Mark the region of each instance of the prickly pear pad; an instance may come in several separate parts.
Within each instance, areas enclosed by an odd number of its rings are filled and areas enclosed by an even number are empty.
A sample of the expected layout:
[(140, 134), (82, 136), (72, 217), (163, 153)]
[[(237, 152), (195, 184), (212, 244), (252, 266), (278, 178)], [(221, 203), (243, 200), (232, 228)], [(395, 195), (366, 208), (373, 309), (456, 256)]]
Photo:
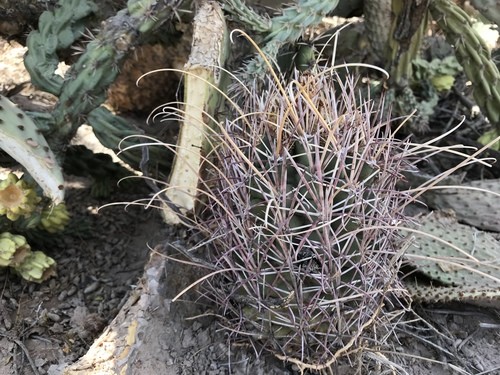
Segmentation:
[(40, 131), (31, 119), (6, 98), (0, 95), (0, 147), (24, 167), (41, 187), (46, 195), (56, 203), (62, 202), (64, 198), (64, 192), (62, 170), (58, 164), (54, 155)]

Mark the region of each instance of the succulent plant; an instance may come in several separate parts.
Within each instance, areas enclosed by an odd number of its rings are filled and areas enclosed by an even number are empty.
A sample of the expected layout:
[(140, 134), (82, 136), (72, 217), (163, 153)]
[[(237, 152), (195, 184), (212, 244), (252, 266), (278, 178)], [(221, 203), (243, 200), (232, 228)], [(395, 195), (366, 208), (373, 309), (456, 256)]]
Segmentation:
[[(415, 238), (406, 251), (406, 256), (410, 264), (419, 271), (420, 277), (410, 275), (405, 279), (405, 283), (415, 301), (434, 302), (441, 302), (454, 300), (463, 301), (495, 299), (500, 299), (500, 244), (494, 236), (487, 232), (483, 232), (467, 225), (458, 223), (453, 211), (436, 211), (429, 215), (422, 218), (416, 232), (411, 233)], [(431, 283), (426, 283), (421, 279), (422, 274), (429, 278)]]
[(15, 221), (22, 216), (27, 217), (31, 215), (35, 210), (37, 205), (41, 199), (37, 194), (33, 186), (31, 186), (23, 180), (20, 180), (14, 173), (9, 173), (6, 179), (0, 181), (0, 215), (5, 215), (10, 221)]
[(65, 204), (61, 203), (55, 206), (46, 208), (41, 212), (40, 225), (41, 228), (50, 233), (55, 233), (63, 231), (69, 222), (70, 221), (70, 217)]
[(0, 233), (0, 267), (10, 267), (19, 274), (26, 280), (36, 282), (40, 282), (44, 281), (55, 274), (55, 261), (51, 258), (47, 256), (42, 252), (38, 251), (32, 252), (30, 246), (27, 242), (24, 236), (13, 234), (8, 232)]
[[(62, 153), (79, 126), (86, 121), (90, 124), (103, 145), (118, 152), (118, 145), (123, 138), (140, 133), (138, 129), (129, 122), (113, 114), (101, 105), (106, 97), (106, 91), (118, 75), (121, 64), (134, 48), (157, 29), (161, 25), (172, 18), (180, 0), (169, 1), (137, 0), (129, 1), (126, 8), (102, 23), (101, 31), (87, 43), (85, 51), (66, 73), (64, 78), (55, 74), (59, 61), (58, 52), (69, 47), (84, 34), (85, 23), (88, 17), (98, 12), (97, 6), (91, 1), (59, 1), (59, 7), (52, 11), (43, 12), (39, 20), (39, 29), (30, 33), (27, 41), (28, 51), (24, 61), (35, 85), (41, 89), (54, 94), (60, 99), (50, 115), (32, 114), (46, 134), (51, 146), (56, 153)], [(125, 160), (135, 166), (140, 165), (141, 154), (121, 153)], [(157, 154), (157, 159), (161, 161), (161, 154)]]
[[(233, 335), (249, 338), (283, 359), (294, 362), (301, 370), (326, 368), (366, 340), (372, 340), (377, 330), (390, 329), (392, 319), (405, 309), (405, 293), (397, 276), (402, 253), (396, 227), (407, 222), (402, 206), (410, 197), (394, 188), (403, 170), (410, 167), (408, 144), (394, 138), (388, 122), (370, 102), (359, 102), (353, 78), (342, 80), (332, 71), (316, 69), (298, 76), (288, 84), (267, 80), (267, 90), (261, 93), (250, 86), (233, 120), (228, 120), (218, 136), (210, 137), (215, 149), (210, 156), (215, 166), (206, 172), (204, 183), (206, 209), (202, 212), (200, 224), (214, 243), (209, 262), (215, 266), (215, 276), (209, 280), (204, 293), (215, 301), (223, 317), (223, 323)], [(400, 297), (390, 314), (383, 305), (394, 296)]]
[(500, 125), (500, 73), (492, 59), (491, 54), (484, 40), (472, 26), (472, 21), (469, 15), (461, 8), (453, 2), (449, 0), (435, 0), (429, 3), (429, 9), (438, 26), (443, 30), (448, 41), (454, 48), (455, 54), (461, 64), (468, 79), (472, 81), (474, 85), (474, 98), (477, 103), (484, 111), (491, 123)]
[(62, 171), (53, 153), (41, 132), (29, 116), (19, 109), (11, 102), (6, 98), (0, 95), (0, 148), (2, 149), (23, 166), (44, 191), (46, 195), (56, 203), (61, 202), (64, 198), (64, 191)]
[(27, 281), (36, 282), (40, 283), (55, 275), (56, 273), (55, 269), (56, 265), (55, 260), (40, 251), (34, 251), (29, 254), (20, 265), (14, 268), (17, 273)]
[(0, 233), (0, 266), (4, 267), (8, 266), (15, 267), (19, 266), (26, 258), (31, 252), (31, 248), (24, 237), (20, 235), (15, 235), (8, 232)]
[(454, 210), (457, 221), (485, 231), (500, 232), (500, 214), (496, 208), (500, 191), (500, 180), (482, 180), (462, 182), (459, 186), (443, 187), (427, 191), (422, 197), (423, 201), (430, 207), (437, 210)]

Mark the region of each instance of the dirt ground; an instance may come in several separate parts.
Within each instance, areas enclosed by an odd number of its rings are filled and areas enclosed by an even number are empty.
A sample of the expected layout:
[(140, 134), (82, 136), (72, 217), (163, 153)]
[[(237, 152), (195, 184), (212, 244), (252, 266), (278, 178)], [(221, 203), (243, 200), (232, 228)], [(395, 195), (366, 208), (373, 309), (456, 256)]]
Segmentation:
[[(172, 302), (173, 297), (200, 276), (200, 270), (165, 258), (178, 255), (173, 246), (188, 248), (201, 239), (189, 231), (166, 227), (156, 210), (135, 206), (115, 205), (99, 209), (103, 205), (114, 202), (129, 202), (150, 196), (150, 190), (140, 181), (126, 188), (115, 188), (110, 197), (101, 200), (91, 197), (91, 180), (67, 175), (67, 203), (72, 216), (71, 224), (64, 235), (34, 239), (31, 247), (41, 249), (58, 262), (57, 276), (42, 284), (28, 283), (6, 269), (0, 269), (0, 375), (21, 374), (62, 374), (64, 369), (85, 355), (96, 339), (96, 345), (104, 345), (109, 336), (109, 325), (118, 325), (140, 298), (141, 286), (149, 270), (159, 270), (161, 283), (153, 297), (154, 302), (141, 318), (148, 321), (148, 334), (140, 338), (140, 345), (134, 347), (133, 366), (121, 369), (128, 374), (297, 374), (297, 369), (276, 359), (271, 355), (239, 342), (230, 342), (214, 316), (215, 309), (198, 298), (196, 293), (186, 294), (180, 301)], [(427, 306), (414, 305), (388, 341), (387, 347), (367, 349), (362, 356), (364, 367), (356, 368), (359, 358), (352, 359), (353, 363), (342, 362), (332, 370), (332, 374), (393, 374), (395, 370), (413, 375), (469, 374), (474, 375), (500, 374), (500, 317), (497, 305), (483, 306), (448, 304)], [(3, 54), (14, 68), (23, 52), (10, 50)], [(11, 82), (3, 82), (1, 88), (4, 93), (27, 79), (21, 75)], [(82, 374), (90, 372), (95, 363), (90, 359), (72, 370)], [(108, 368), (103, 374), (118, 373)], [(15, 77), (11, 74), (2, 72), (4, 77)], [(153, 254), (155, 249), (161, 249), (160, 254)]]

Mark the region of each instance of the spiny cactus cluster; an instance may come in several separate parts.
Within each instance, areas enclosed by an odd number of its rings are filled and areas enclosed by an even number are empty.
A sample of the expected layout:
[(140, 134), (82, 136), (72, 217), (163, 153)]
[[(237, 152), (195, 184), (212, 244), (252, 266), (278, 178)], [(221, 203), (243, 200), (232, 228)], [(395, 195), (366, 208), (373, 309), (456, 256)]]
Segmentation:
[[(454, 300), (463, 301), (495, 299), (500, 299), (500, 243), (489, 233), (480, 231), (467, 225), (458, 223), (453, 211), (437, 211), (430, 215), (422, 218), (413, 242), (406, 252), (409, 263), (419, 271), (420, 275), (409, 275), (406, 279), (406, 284), (415, 301), (434, 302), (440, 302)], [(425, 285), (421, 278), (417, 280), (422, 274), (431, 279), (434, 285)]]
[(318, 69), (300, 76), (287, 85), (269, 80), (265, 91), (247, 90), (243, 105), (233, 120), (228, 120), (217, 137), (211, 140), (216, 146), (211, 158), (216, 166), (205, 177), (206, 205), (200, 224), (214, 241), (210, 262), (216, 266), (216, 274), (205, 286), (205, 293), (217, 303), (225, 325), (233, 335), (247, 338), (273, 352), (280, 358), (294, 362), (303, 370), (327, 368), (341, 357), (357, 350), (365, 340), (381, 340), (374, 335), (379, 330), (390, 329), (392, 320), (405, 309), (405, 294), (397, 276), (401, 259), (401, 250), (397, 227), (407, 222), (402, 206), (411, 198), (394, 188), (403, 171), (411, 165), (407, 144), (394, 138), (387, 121), (370, 102), (359, 102), (353, 79), (341, 80), (331, 71)]
[[(225, 9), (236, 16), (238, 20), (253, 29), (266, 34), (265, 39), (265, 43), (262, 47), (263, 53), (272, 60), (276, 59), (281, 48), (288, 43), (293, 43), (305, 35), (306, 31), (320, 24), (327, 15), (337, 8), (339, 0), (331, 0), (327, 1), (319, 0), (298, 0), (296, 4), (291, 5), (283, 10), (281, 14), (269, 19), (259, 15), (239, 0), (225, 0)], [(245, 72), (250, 78), (262, 78), (266, 73), (267, 69), (261, 56), (258, 56), (247, 65)]]

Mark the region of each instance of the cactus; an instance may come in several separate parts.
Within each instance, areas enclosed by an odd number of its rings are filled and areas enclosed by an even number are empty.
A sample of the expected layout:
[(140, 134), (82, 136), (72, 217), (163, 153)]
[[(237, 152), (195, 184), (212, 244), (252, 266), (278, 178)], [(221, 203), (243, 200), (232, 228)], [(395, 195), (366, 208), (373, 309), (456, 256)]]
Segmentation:
[(418, 232), (414, 232), (415, 240), (407, 249), (406, 255), (411, 265), (437, 285), (425, 285), (422, 281), (415, 283), (411, 276), (406, 277), (405, 283), (415, 301), (436, 302), (455, 300), (461, 301), (495, 299), (500, 299), (500, 243), (489, 233), (480, 231), (469, 226), (458, 223), (453, 211), (437, 211), (419, 220), (421, 224), (418, 228)]
[(30, 254), (31, 250), (24, 237), (19, 235), (14, 235), (5, 231), (4, 233), (0, 234), (0, 266), (4, 267), (9, 266), (14, 267), (18, 267), (27, 257)]
[[(104, 22), (100, 33), (92, 40), (87, 43), (85, 51), (66, 74), (64, 79), (53, 74), (59, 62), (57, 51), (69, 47), (83, 32), (82, 26), (87, 18), (96, 8), (92, 1), (59, 1), (60, 7), (52, 12), (44, 12), (39, 21), (39, 30), (31, 33), (28, 39), (28, 52), (25, 58), (25, 64), (35, 84), (42, 89), (58, 96), (59, 100), (50, 117), (33, 115), (40, 122), (40, 128), (46, 129), (47, 138), (56, 153), (62, 152), (80, 125), (86, 121), (101, 135), (100, 140), (106, 147), (117, 150), (118, 146), (117, 140), (139, 132), (131, 123), (114, 116), (108, 111), (100, 106), (105, 100), (107, 88), (113, 83), (125, 58), (142, 40), (150, 35), (161, 25), (173, 17), (179, 0), (157, 2), (152, 0), (137, 0), (129, 1), (126, 8)], [(141, 159), (134, 155), (133, 164), (138, 165)], [(162, 160), (159, 153), (158, 160)], [(118, 123), (118, 128), (113, 126)]]
[(41, 198), (37, 196), (36, 192), (33, 187), (28, 185), (25, 180), (20, 180), (15, 174), (9, 173), (6, 179), (2, 180), (0, 183), (0, 215), (5, 215), (10, 221), (15, 221), (21, 217), (21, 216), (28, 217), (34, 212), (38, 203), (40, 202)]
[(353, 78), (342, 81), (335, 75), (316, 68), (287, 84), (267, 81), (267, 90), (261, 95), (250, 86), (234, 120), (228, 120), (218, 137), (211, 137), (215, 145), (213, 158), (215, 167), (207, 171), (204, 184), (206, 209), (200, 214), (200, 224), (215, 244), (208, 263), (215, 265), (215, 276), (208, 281), (204, 293), (214, 300), (224, 316), (223, 322), (232, 334), (250, 338), (283, 359), (297, 364), (300, 370), (320, 370), (326, 368), (380, 330), (391, 328), (383, 304), (391, 296), (397, 295), (402, 303), (393, 313), (404, 310), (405, 295), (397, 277), (401, 253), (395, 223), (405, 223), (406, 219), (402, 211), (407, 195), (394, 189), (401, 172), (409, 166), (406, 143), (395, 139), (384, 121), (372, 119), (374, 109), (370, 103), (358, 103)]
[(476, 102), (488, 117), (491, 123), (500, 126), (500, 74), (496, 66), (492, 60), (490, 51), (481, 37), (473, 28), (471, 19), (465, 11), (449, 0), (435, 0), (429, 3), (429, 8), (433, 17), (439, 26), (444, 32), (448, 41), (454, 48), (457, 58), (461, 64), (468, 79), (472, 81), (474, 85), (474, 90), (473, 94)]
[(55, 275), (55, 260), (49, 257), (40, 251), (35, 251), (30, 253), (20, 265), (14, 268), (17, 273), (27, 281), (36, 282), (40, 283)]
[(444, 187), (440, 189), (427, 191), (422, 197), (425, 203), (430, 207), (441, 210), (448, 210), (450, 209), (454, 211), (458, 221), (486, 231), (500, 232), (500, 212), (495, 208), (500, 194), (500, 180), (479, 180), (460, 183), (460, 187)]
[[(225, 9), (234, 14), (240, 21), (261, 32), (265, 32), (266, 34), (262, 51), (265, 56), (274, 62), (281, 48), (288, 43), (294, 43), (305, 34), (306, 30), (311, 28), (320, 24), (326, 15), (334, 11), (340, 0), (331, 0), (327, 1), (317, 0), (300, 0), (295, 4), (283, 9), (281, 14), (269, 20), (257, 14), (250, 8), (242, 5), (240, 1), (236, 0), (225, 0)], [(259, 55), (247, 65), (244, 74), (248, 76), (248, 83), (254, 78), (262, 78), (266, 74), (267, 68), (261, 55)]]
[(47, 196), (57, 204), (64, 199), (64, 191), (62, 171), (52, 151), (41, 133), (30, 117), (16, 107), (6, 98), (0, 95), (0, 147), (23, 166), (44, 191)]
[(40, 227), (44, 230), (50, 233), (55, 233), (63, 231), (69, 222), (70, 221), (70, 217), (64, 202), (53, 207), (48, 207), (44, 209), (41, 213), (40, 223)]
[(223, 13), (216, 3), (204, 2), (197, 12), (194, 22), (193, 41), (191, 54), (185, 68), (185, 90), (184, 117), (176, 147), (176, 154), (169, 181), (170, 188), (166, 189), (163, 213), (164, 220), (170, 224), (178, 224), (182, 222), (182, 217), (193, 212), (198, 193), (198, 183), (202, 167), (203, 160), (210, 148), (209, 141), (211, 129), (214, 125), (214, 116), (222, 101), (222, 88), (224, 81), (222, 69), (228, 54), (228, 33)]
[(50, 11), (43, 12), (39, 19), (39, 29), (31, 32), (27, 39), (28, 54), (25, 57), (25, 64), (30, 73), (32, 83), (37, 87), (54, 95), (59, 96), (64, 83), (63, 78), (55, 73), (59, 63), (57, 51), (69, 48), (74, 42), (82, 36), (85, 29), (85, 23), (89, 17), (98, 10), (98, 6), (91, 1), (71, 0), (66, 0), (63, 2), (59, 2), (60, 7)]
[(55, 261), (51, 258), (47, 256), (42, 252), (38, 251), (32, 252), (31, 248), (24, 237), (20, 235), (15, 235), (8, 232), (0, 233), (0, 266), (5, 267), (10, 266), (26, 280), (36, 282), (40, 282), (44, 281), (55, 274)]

